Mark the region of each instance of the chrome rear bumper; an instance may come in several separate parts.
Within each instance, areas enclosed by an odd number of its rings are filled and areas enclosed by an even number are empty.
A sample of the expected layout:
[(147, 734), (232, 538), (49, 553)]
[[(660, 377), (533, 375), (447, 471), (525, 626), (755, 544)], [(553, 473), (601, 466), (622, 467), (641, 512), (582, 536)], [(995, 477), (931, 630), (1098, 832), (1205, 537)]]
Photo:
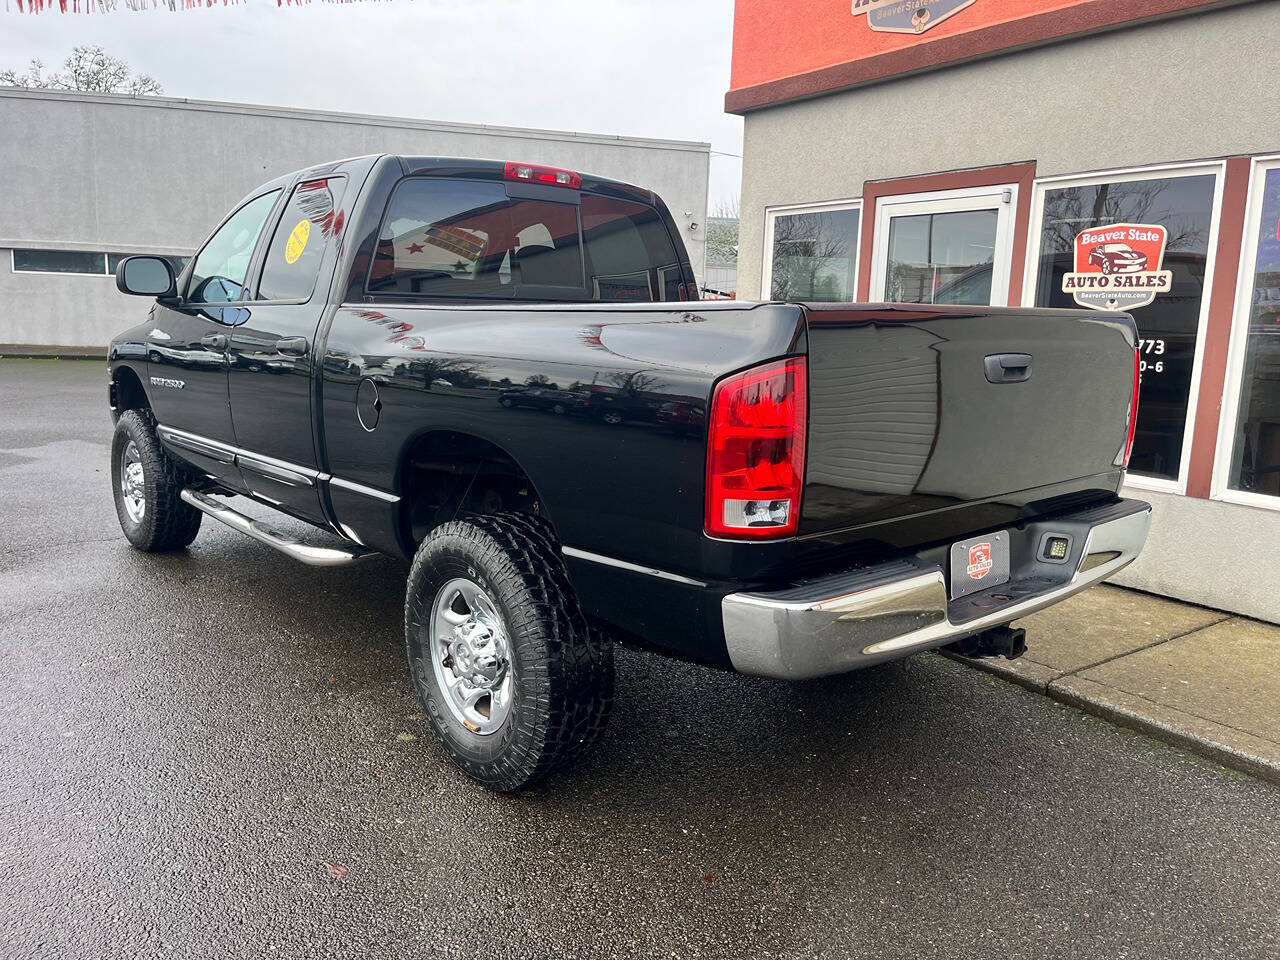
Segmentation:
[[(948, 600), (947, 582), (941, 566), (899, 561), (773, 593), (735, 593), (724, 597), (721, 606), (727, 649), (733, 667), (741, 673), (795, 680), (845, 672), (936, 647), (1012, 621), (1053, 604), (1117, 572), (1138, 557), (1150, 529), (1150, 506), (1129, 500), (1131, 511), (1115, 517), (1115, 511), (1089, 511), (1062, 521), (1088, 525), (1092, 514), (1100, 514), (1098, 522), (1090, 524), (1073, 565), (1045, 573), (1044, 564), (1029, 564), (1032, 574), (966, 598), (961, 605)], [(972, 613), (985, 602), (990, 612)]]

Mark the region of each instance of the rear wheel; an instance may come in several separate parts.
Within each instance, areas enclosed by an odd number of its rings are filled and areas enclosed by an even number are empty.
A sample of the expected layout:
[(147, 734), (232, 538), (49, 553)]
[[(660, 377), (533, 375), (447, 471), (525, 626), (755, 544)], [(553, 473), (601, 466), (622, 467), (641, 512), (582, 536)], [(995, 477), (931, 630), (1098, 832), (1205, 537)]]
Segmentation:
[(147, 410), (129, 410), (121, 415), (116, 425), (112, 448), (111, 471), (115, 504), (121, 528), (129, 541), (139, 549), (150, 552), (181, 550), (194, 540), (199, 530), (202, 513), (181, 500), (181, 491), (190, 479), (186, 471), (165, 453), (156, 435), (154, 419)]
[(614, 695), (612, 646), (588, 625), (576, 599), (548, 524), (530, 515), (504, 514), (443, 524), (419, 546), (410, 574), (406, 600), (406, 641), (412, 679), (434, 734), (457, 767), (491, 790), (518, 790), (585, 755), (600, 740)]

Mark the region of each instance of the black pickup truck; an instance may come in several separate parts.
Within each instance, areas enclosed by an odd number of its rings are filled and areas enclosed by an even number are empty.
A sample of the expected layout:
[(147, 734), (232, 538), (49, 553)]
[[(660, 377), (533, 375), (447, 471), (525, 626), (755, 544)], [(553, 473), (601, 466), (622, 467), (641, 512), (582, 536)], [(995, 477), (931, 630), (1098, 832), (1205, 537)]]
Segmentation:
[[(972, 638), (1009, 652), (1009, 623), (1106, 577), (1136, 558), (1149, 532), (1149, 505), (1117, 497), (1132, 444), (1137, 395), (1136, 326), (1123, 314), (908, 305), (704, 302), (670, 213), (651, 191), (571, 171), (527, 163), (384, 156), (330, 162), (265, 183), (236, 206), (177, 278), (164, 258), (131, 257), (118, 266), (118, 289), (154, 299), (147, 319), (112, 342), (109, 361), (114, 501), (127, 538), (142, 551), (179, 550), (193, 541), (205, 513), (310, 565), (345, 565), (377, 551), (411, 561), (404, 615), (410, 673), (434, 732), (456, 764), (490, 789), (518, 789), (581, 754), (599, 738), (613, 697), (612, 642), (631, 642), (706, 664), (789, 681), (838, 673)], [(252, 499), (327, 532), (302, 541), (237, 509), (233, 497)]]

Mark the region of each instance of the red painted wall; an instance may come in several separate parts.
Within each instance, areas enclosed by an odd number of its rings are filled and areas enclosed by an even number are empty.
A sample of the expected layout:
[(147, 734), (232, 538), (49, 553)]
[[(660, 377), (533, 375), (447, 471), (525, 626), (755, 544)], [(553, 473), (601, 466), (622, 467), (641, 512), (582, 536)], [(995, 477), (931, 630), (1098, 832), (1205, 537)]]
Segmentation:
[(934, 24), (920, 33), (895, 33), (871, 30), (866, 12), (852, 13), (854, 0), (736, 0), (730, 89), (726, 95), (726, 111), (738, 113), (1014, 49), (1043, 44), (1154, 19), (1189, 14), (1247, 0), (975, 0), (970, 6), (943, 17), (950, 0), (899, 0), (908, 11), (925, 7), (938, 13)]
[(852, 0), (737, 0), (735, 8), (731, 78), (731, 89), (736, 90), (830, 66), (924, 44), (979, 28), (1021, 18), (1033, 13), (1081, 5), (1086, 0), (980, 0), (917, 36), (874, 31), (868, 27), (866, 14), (851, 14)]

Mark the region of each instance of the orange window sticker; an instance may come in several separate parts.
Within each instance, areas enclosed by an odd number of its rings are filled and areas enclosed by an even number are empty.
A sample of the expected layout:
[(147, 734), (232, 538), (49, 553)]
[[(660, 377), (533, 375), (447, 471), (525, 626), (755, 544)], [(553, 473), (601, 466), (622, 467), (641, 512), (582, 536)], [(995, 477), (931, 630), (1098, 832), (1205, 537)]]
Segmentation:
[(309, 219), (304, 218), (294, 227), (287, 241), (285, 252), (285, 259), (288, 264), (295, 264), (306, 248), (311, 230), (311, 223)]

